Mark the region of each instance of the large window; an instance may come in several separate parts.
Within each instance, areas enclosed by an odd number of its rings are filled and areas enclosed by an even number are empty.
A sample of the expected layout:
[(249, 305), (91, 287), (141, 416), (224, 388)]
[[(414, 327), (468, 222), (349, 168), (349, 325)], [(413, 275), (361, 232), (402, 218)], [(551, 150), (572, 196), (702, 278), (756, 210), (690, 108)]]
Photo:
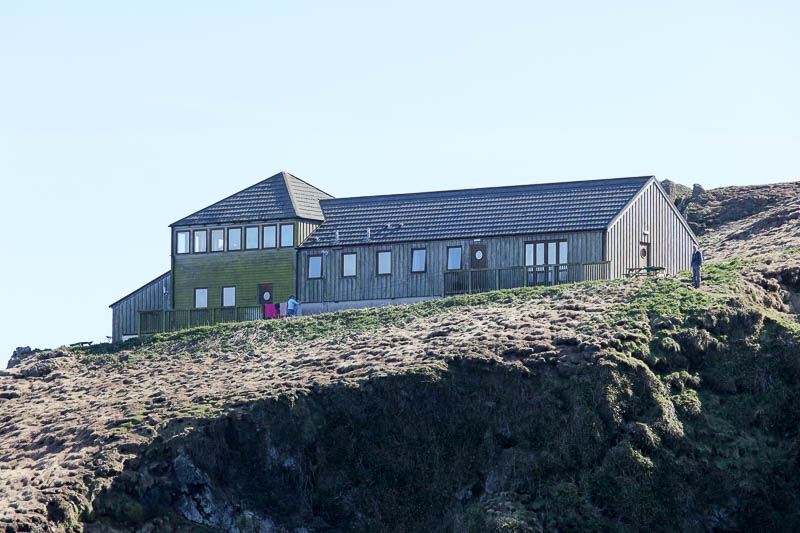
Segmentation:
[(412, 260), (411, 271), (414, 273), (421, 273), (426, 271), (426, 249), (422, 248), (423, 249), (412, 249)]
[(391, 251), (378, 251), (377, 254), (377, 275), (391, 275)]
[(460, 270), (462, 267), (462, 249), (459, 245), (458, 247), (447, 247), (447, 270)]
[(220, 252), (225, 250), (224, 242), (225, 230), (222, 228), (217, 229), (211, 229), (211, 252)]
[(207, 230), (194, 230), (194, 253), (205, 253), (207, 250)]
[(567, 241), (550, 241), (546, 242), (531, 242), (525, 243), (525, 265), (530, 266), (556, 264), (564, 264), (568, 263), (568, 248)]
[(176, 234), (176, 254), (185, 254), (190, 252), (190, 231), (177, 231)]
[(222, 287), (222, 307), (232, 307), (236, 305), (236, 287)]
[(245, 227), (245, 249), (250, 250), (259, 248), (259, 228), (256, 226)]
[(281, 224), (280, 229), (281, 237), (280, 244), (281, 247), (294, 247), (294, 224)]
[(342, 277), (356, 277), (357, 273), (357, 253), (343, 253), (342, 256)]
[(194, 308), (208, 308), (208, 288), (196, 288), (194, 292)]
[(274, 248), (277, 246), (276, 233), (276, 225), (264, 225), (263, 228), (263, 235), (262, 246), (265, 248)]
[(308, 279), (318, 279), (322, 277), (322, 255), (313, 255), (308, 257), (308, 261), (307, 274)]
[(234, 251), (241, 250), (242, 238), (242, 228), (229, 228), (228, 233), (228, 251)]

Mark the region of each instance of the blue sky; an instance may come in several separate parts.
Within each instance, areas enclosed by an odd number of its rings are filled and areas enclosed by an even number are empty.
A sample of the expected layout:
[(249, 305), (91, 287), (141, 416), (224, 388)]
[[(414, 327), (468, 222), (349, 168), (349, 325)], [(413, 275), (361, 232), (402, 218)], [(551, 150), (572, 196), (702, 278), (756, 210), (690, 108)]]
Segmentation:
[(4, 286), (0, 314), (0, 367), (16, 345), (47, 347), (84, 340), (103, 340), (110, 332), (110, 303), (169, 269), (168, 223), (284, 169), (336, 196), (344, 196), (648, 174), (712, 187), (799, 179), (800, 125), (800, 5), (796, 2), (379, 2), (40, 2), (0, 3), (0, 224), (7, 236), (0, 266)]

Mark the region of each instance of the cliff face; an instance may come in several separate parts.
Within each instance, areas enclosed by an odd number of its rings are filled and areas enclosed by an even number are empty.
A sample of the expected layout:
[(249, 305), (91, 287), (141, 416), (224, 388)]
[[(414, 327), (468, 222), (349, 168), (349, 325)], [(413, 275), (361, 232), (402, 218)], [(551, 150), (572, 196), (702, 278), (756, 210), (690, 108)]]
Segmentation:
[[(0, 531), (204, 531), (261, 532), (384, 531), (523, 532), (550, 531), (788, 531), (800, 529), (800, 321), (800, 248), (770, 249), (767, 257), (730, 259), (733, 244), (705, 269), (707, 284), (701, 292), (690, 288), (688, 276), (656, 281), (618, 282), (499, 292), (389, 309), (354, 311), (288, 321), (205, 328), (158, 337), (149, 343), (22, 353), (0, 379)], [(799, 233), (792, 218), (764, 231), (782, 230), (789, 243)], [(720, 224), (706, 238), (727, 224), (755, 224), (742, 219)]]

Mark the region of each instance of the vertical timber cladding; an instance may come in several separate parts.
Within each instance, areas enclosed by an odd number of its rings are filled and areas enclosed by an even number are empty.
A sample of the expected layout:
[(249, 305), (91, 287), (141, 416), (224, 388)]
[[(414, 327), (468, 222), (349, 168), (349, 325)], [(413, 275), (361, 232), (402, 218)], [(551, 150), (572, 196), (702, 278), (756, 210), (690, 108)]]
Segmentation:
[(692, 250), (697, 241), (690, 229), (656, 181), (652, 179), (634, 199), (609, 226), (606, 242), (607, 250), (607, 259), (611, 261), (611, 278), (624, 277), (628, 269), (639, 265), (638, 253), (640, 243), (650, 243), (651, 265), (665, 268), (669, 275), (689, 268)]
[[(273, 301), (287, 301), (290, 295), (295, 292), (296, 255), (296, 247), (215, 252), (180, 254), (173, 253), (173, 291), (175, 309), (190, 309), (194, 307), (194, 288), (208, 288), (208, 307), (222, 307), (222, 287), (236, 286), (236, 306), (249, 306), (258, 305), (258, 285), (266, 283), (273, 283)], [(173, 232), (191, 229), (202, 229), (222, 226), (211, 226), (177, 227), (173, 228)], [(296, 246), (299, 240), (298, 229), (301, 224), (295, 224), (294, 240)], [(284, 220), (263, 222), (267, 224), (292, 222)], [(231, 225), (238, 227), (249, 224)]]
[(171, 277), (169, 271), (110, 306), (112, 310), (112, 342), (122, 341), (123, 336), (130, 335), (136, 335), (138, 332), (137, 327), (138, 311), (169, 309)]
[[(470, 245), (476, 244), (476, 239), (458, 239), (456, 240), (422, 241), (407, 243), (377, 244), (365, 244), (356, 246), (308, 248), (301, 249), (298, 255), (298, 291), (301, 301), (309, 303), (438, 296), (442, 295), (448, 247), (462, 246), (462, 268), (469, 269)], [(486, 246), (487, 268), (525, 266), (524, 250), (526, 242), (544, 240), (568, 240), (569, 263), (603, 261), (603, 231), (586, 231), (582, 232), (537, 234), (516, 236), (480, 238), (478, 242)], [(392, 251), (392, 276), (377, 276), (377, 255), (378, 251)], [(426, 248), (426, 271), (422, 273), (411, 273), (411, 261), (412, 249)], [(357, 253), (357, 271), (355, 277), (342, 277), (342, 254)], [(322, 255), (323, 274), (321, 279), (308, 279), (308, 256)]]

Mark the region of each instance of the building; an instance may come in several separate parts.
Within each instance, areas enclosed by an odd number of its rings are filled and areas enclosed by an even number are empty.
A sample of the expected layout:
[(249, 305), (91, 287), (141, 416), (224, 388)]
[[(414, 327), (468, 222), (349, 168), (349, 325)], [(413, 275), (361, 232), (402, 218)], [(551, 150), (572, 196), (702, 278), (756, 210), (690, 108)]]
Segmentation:
[[(264, 304), (285, 301), (296, 290), (297, 248), (324, 220), (318, 201), (332, 197), (291, 174), (281, 172), (179, 220), (170, 225), (171, 266), (166, 301), (159, 300), (156, 306), (151, 299), (134, 297), (138, 292), (112, 304), (114, 329), (112, 339), (119, 342), (133, 327), (129, 317), (139, 315), (139, 321), (132, 330), (139, 334), (152, 333), (226, 321), (264, 318)], [(138, 290), (149, 294), (148, 285)], [(151, 284), (163, 283), (163, 276)]]
[(170, 303), (171, 273), (169, 271), (108, 306), (112, 309), (112, 341), (117, 342), (138, 336), (139, 332), (139, 311), (160, 311), (170, 309)]
[(619, 278), (636, 268), (656, 267), (670, 274), (689, 267), (690, 255), (697, 238), (653, 176), (628, 178), (323, 200), (319, 201), (325, 221), (299, 249), (298, 293), (306, 314), (337, 309), (412, 302), (456, 294), (524, 286)]
[(306, 313), (416, 301), (505, 288), (621, 278), (635, 269), (655, 269), (670, 274), (688, 268), (696, 237), (653, 176), (337, 199), (284, 171), (171, 224), (171, 271), (113, 304), (113, 340), (221, 322), (263, 319), (266, 305), (286, 301), (292, 292), (298, 295)]

